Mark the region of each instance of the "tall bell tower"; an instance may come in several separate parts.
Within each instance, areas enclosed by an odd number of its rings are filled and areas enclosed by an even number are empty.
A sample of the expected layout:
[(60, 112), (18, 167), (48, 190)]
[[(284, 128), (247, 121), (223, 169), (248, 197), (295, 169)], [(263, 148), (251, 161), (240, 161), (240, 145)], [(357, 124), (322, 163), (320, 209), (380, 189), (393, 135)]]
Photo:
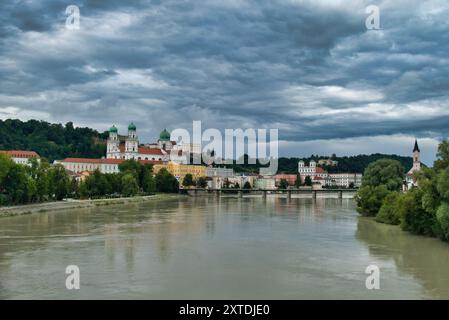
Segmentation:
[(125, 141), (125, 159), (137, 159), (138, 153), (138, 139), (136, 131), (136, 126), (131, 122), (128, 127), (128, 135)]
[(107, 142), (107, 151), (106, 158), (109, 158), (116, 159), (120, 158), (120, 151), (119, 146), (118, 131), (114, 124), (109, 130), (109, 136)]
[(413, 151), (413, 166), (412, 170), (415, 171), (419, 171), (421, 168), (420, 154), (420, 150), (418, 144), (417, 139), (415, 139), (415, 143)]

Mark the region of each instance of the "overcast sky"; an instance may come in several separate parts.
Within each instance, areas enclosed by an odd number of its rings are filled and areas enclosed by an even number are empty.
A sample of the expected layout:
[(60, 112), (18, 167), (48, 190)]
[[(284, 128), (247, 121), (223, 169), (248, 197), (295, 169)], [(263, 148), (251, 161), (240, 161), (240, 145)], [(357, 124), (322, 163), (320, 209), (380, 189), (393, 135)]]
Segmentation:
[[(89, 1), (11, 0), (0, 3), (0, 118), (38, 119), (62, 123), (73, 121), (76, 125), (89, 126), (102, 131), (115, 124), (123, 134), (129, 121), (134, 121), (142, 141), (153, 141), (162, 129), (191, 128), (193, 120), (202, 120), (204, 128), (279, 128), (280, 154), (286, 156), (308, 156), (314, 154), (396, 153), (406, 155), (411, 153), (415, 136), (419, 139), (424, 162), (432, 164), (438, 141), (449, 134), (449, 4), (447, 0), (323, 1), (312, 0), (256, 1), (230, 0)], [(65, 9), (70, 3), (80, 7), (81, 18), (79, 30), (67, 30)], [(380, 30), (366, 30), (366, 9), (371, 3), (380, 7)]]

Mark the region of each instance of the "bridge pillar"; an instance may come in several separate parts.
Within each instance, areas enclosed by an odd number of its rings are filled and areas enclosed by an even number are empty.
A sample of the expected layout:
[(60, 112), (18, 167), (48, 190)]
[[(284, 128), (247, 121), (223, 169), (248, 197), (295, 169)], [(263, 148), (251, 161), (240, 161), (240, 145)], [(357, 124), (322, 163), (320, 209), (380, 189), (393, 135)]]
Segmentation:
[(312, 198), (315, 199), (317, 198), (317, 191), (316, 190), (312, 190)]
[(287, 190), (287, 197), (290, 201), (292, 195), (292, 191), (291, 190)]
[(243, 198), (243, 191), (241, 190), (238, 191), (238, 196), (239, 198)]
[(194, 195), (197, 196), (198, 190), (196, 189), (194, 189)]
[(343, 192), (344, 191), (340, 190), (338, 196), (339, 199), (342, 199), (343, 197)]
[(262, 196), (265, 200), (267, 197), (267, 191), (265, 190), (263, 190), (263, 195)]

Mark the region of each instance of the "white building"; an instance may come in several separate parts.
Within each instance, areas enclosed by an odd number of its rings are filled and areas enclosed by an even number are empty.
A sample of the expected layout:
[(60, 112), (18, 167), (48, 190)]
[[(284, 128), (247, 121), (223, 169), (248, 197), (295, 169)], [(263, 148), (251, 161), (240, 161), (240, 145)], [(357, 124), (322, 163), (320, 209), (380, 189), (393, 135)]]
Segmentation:
[(326, 185), (331, 186), (335, 186), (345, 188), (353, 187), (357, 188), (361, 186), (362, 178), (363, 175), (359, 173), (329, 173), (326, 181)]
[(420, 171), (421, 169), (420, 155), (420, 151), (417, 140), (415, 138), (415, 142), (413, 152), (413, 164), (411, 169), (407, 172), (405, 181), (404, 190), (409, 190), (415, 186), (417, 186), (417, 182), (415, 178), (414, 177), (414, 173)]
[(309, 162), (309, 166), (305, 165), (304, 161), (299, 161), (298, 164), (298, 172), (300, 175), (302, 182), (304, 182), (305, 176), (310, 176), (313, 181), (315, 177), (319, 177), (319, 178), (323, 179), (327, 178), (328, 174), (325, 170), (320, 167), (317, 167), (316, 163), (313, 159)]
[(165, 129), (160, 133), (159, 138), (156, 143), (148, 143), (141, 145), (138, 138), (136, 126), (131, 122), (128, 127), (128, 133), (124, 141), (121, 141), (116, 127), (112, 126), (109, 131), (109, 137), (107, 141), (107, 151), (106, 158), (111, 159), (126, 159), (161, 161), (165, 162), (172, 161), (181, 164), (188, 164), (190, 159), (190, 154), (201, 153), (201, 145), (188, 143), (177, 145), (176, 141), (172, 141), (170, 133)]
[[(71, 171), (75, 173), (88, 172), (92, 172), (98, 170), (102, 173), (120, 173), (119, 164), (126, 160), (122, 159), (99, 159), (77, 158), (67, 158), (63, 160), (55, 160), (53, 164), (60, 164), (67, 170)], [(162, 164), (162, 161), (140, 160), (139, 162), (143, 164)]]
[(118, 135), (118, 131), (116, 127), (112, 126), (109, 131), (109, 137), (107, 141), (107, 150), (106, 159), (123, 159), (127, 160), (129, 159), (153, 161), (162, 161), (166, 162), (170, 160), (169, 152), (175, 143), (170, 140), (170, 135), (166, 129), (161, 132), (158, 144), (153, 147), (139, 146), (139, 142), (136, 127), (132, 122), (128, 127), (128, 134), (124, 143), (121, 142)]
[(309, 176), (314, 184), (322, 185), (322, 187), (326, 186), (330, 186), (346, 188), (353, 187), (360, 187), (362, 178), (362, 174), (356, 173), (329, 173), (320, 167), (317, 166), (315, 161), (311, 160), (308, 167), (305, 165), (304, 161), (298, 161), (298, 172), (300, 175), (303, 184), (305, 180), (305, 177)]
[(258, 189), (272, 190), (276, 190), (277, 189), (276, 184), (276, 180), (273, 178), (263, 177), (265, 178), (259, 178), (255, 179), (253, 188)]
[(231, 168), (227, 168), (211, 167), (207, 167), (206, 170), (206, 177), (211, 177), (218, 176), (224, 178), (228, 178), (234, 176), (234, 170)]
[(0, 151), (0, 154), (4, 154), (11, 158), (16, 164), (26, 165), (30, 165), (28, 160), (32, 158), (36, 158), (39, 162), (40, 161), (40, 157), (37, 153), (33, 151), (13, 150), (9, 150), (5, 151)]

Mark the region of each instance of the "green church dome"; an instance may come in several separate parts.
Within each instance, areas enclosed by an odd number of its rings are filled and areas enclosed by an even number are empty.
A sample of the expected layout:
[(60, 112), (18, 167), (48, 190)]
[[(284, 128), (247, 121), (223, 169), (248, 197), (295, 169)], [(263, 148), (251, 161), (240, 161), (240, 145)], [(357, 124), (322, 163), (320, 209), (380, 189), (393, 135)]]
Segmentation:
[(128, 127), (128, 130), (134, 130), (135, 132), (136, 128), (136, 127), (133, 122), (131, 122)]
[(165, 128), (160, 134), (159, 139), (162, 141), (169, 141), (170, 139), (170, 134)]
[(116, 127), (115, 126), (114, 124), (109, 130), (110, 133), (117, 133), (118, 131)]

